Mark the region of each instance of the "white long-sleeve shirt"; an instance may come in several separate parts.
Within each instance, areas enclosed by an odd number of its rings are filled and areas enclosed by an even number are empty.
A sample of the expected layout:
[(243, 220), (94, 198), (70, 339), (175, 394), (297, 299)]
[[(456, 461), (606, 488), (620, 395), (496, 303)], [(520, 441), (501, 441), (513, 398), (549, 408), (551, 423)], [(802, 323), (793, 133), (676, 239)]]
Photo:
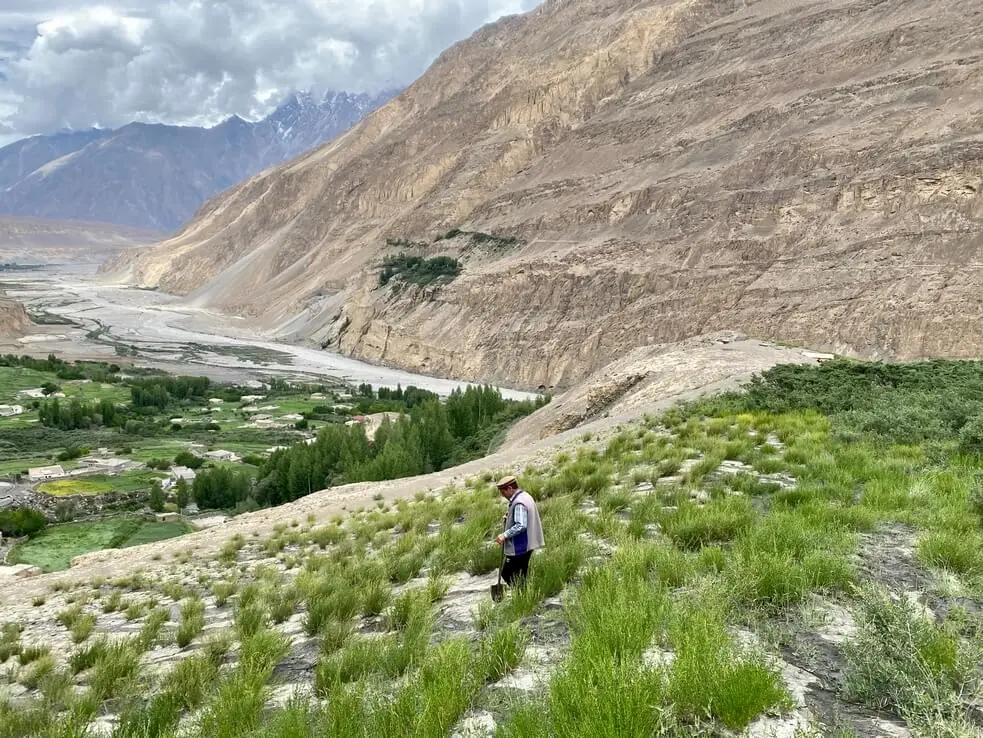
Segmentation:
[(528, 525), (528, 515), (524, 505), (516, 505), (514, 511), (513, 516), (514, 524), (509, 528), (503, 534), (506, 539), (511, 539), (518, 535), (527, 529)]

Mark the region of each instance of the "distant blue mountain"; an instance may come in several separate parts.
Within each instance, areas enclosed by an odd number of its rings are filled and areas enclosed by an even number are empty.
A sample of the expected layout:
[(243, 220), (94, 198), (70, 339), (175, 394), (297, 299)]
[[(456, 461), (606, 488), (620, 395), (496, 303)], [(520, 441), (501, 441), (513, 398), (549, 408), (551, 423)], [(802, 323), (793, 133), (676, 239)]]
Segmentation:
[(117, 129), (60, 133), (23, 139), (0, 149), (0, 214), (50, 219), (94, 221), (171, 232), (189, 220), (205, 200), (268, 167), (285, 162), (339, 136), (397, 93), (390, 92), (377, 95), (330, 93), (320, 100), (308, 94), (295, 94), (265, 119), (252, 123), (235, 116), (212, 128), (133, 123)]

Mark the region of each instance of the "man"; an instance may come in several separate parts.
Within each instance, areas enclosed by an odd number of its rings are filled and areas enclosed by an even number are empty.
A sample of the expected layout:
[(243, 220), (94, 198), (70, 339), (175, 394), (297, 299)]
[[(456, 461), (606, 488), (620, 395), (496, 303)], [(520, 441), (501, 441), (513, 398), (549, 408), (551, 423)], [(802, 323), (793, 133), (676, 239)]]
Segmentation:
[(518, 585), (527, 578), (530, 559), (534, 550), (544, 547), (545, 543), (541, 521), (535, 501), (528, 493), (520, 489), (515, 476), (506, 476), (496, 484), (501, 496), (510, 502), (505, 518), (506, 531), (496, 537), (496, 543), (504, 546), (505, 560), (501, 574), (502, 578), (510, 587)]

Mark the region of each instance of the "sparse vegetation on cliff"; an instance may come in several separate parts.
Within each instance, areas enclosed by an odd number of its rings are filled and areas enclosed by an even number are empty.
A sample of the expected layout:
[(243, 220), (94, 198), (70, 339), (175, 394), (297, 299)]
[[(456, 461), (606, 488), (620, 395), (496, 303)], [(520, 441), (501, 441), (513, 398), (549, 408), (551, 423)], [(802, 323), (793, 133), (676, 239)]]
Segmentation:
[(509, 248), (523, 244), (522, 240), (514, 236), (502, 236), (476, 231), (468, 231), (455, 228), (436, 238), (434, 242), (439, 242), (443, 240), (451, 240), (461, 236), (467, 236), (472, 244), (486, 246), (492, 248)]
[(426, 285), (440, 280), (449, 281), (459, 275), (462, 267), (459, 261), (451, 257), (445, 256), (439, 256), (427, 259), (422, 257), (401, 254), (394, 257), (387, 258), (384, 262), (379, 277), (379, 283), (382, 287), (395, 279), (418, 285)]

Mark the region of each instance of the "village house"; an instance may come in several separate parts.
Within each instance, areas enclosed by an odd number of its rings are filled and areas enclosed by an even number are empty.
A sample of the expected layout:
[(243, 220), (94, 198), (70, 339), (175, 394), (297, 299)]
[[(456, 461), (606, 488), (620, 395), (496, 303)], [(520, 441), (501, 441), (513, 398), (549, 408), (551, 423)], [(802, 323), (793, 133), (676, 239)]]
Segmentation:
[(302, 420), (304, 416), (301, 414), (295, 413), (291, 413), (293, 414), (288, 414), (281, 417), (282, 420), (289, 421), (298, 421)]
[(34, 389), (24, 390), (18, 392), (16, 396), (34, 399), (57, 398), (63, 398), (66, 396), (62, 391), (55, 392), (50, 395), (46, 395), (43, 389), (39, 388)]
[(11, 417), (20, 415), (24, 413), (24, 408), (20, 405), (0, 405), (0, 417)]
[(233, 452), (219, 449), (220, 450), (209, 451), (204, 454), (205, 458), (216, 461), (237, 462), (242, 461), (241, 457)]
[(138, 465), (126, 459), (114, 457), (107, 457), (91, 455), (79, 459), (79, 464), (90, 469), (103, 471), (110, 474), (117, 474)]
[(263, 428), (281, 428), (285, 425), (277, 422), (270, 418), (266, 417), (267, 418), (258, 418), (244, 427)]
[(67, 477), (66, 473), (61, 465), (53, 465), (51, 466), (29, 468), (28, 473), (28, 479), (33, 482), (37, 482)]
[(267, 397), (264, 395), (245, 395), (240, 398), (242, 402), (248, 404), (263, 400)]
[(162, 488), (166, 490), (174, 486), (182, 479), (189, 484), (193, 483), (197, 476), (195, 470), (182, 466), (175, 466), (170, 469), (170, 477), (162, 482)]
[(210, 398), (208, 401), (210, 405), (216, 406), (223, 405), (225, 401), (219, 398)]

